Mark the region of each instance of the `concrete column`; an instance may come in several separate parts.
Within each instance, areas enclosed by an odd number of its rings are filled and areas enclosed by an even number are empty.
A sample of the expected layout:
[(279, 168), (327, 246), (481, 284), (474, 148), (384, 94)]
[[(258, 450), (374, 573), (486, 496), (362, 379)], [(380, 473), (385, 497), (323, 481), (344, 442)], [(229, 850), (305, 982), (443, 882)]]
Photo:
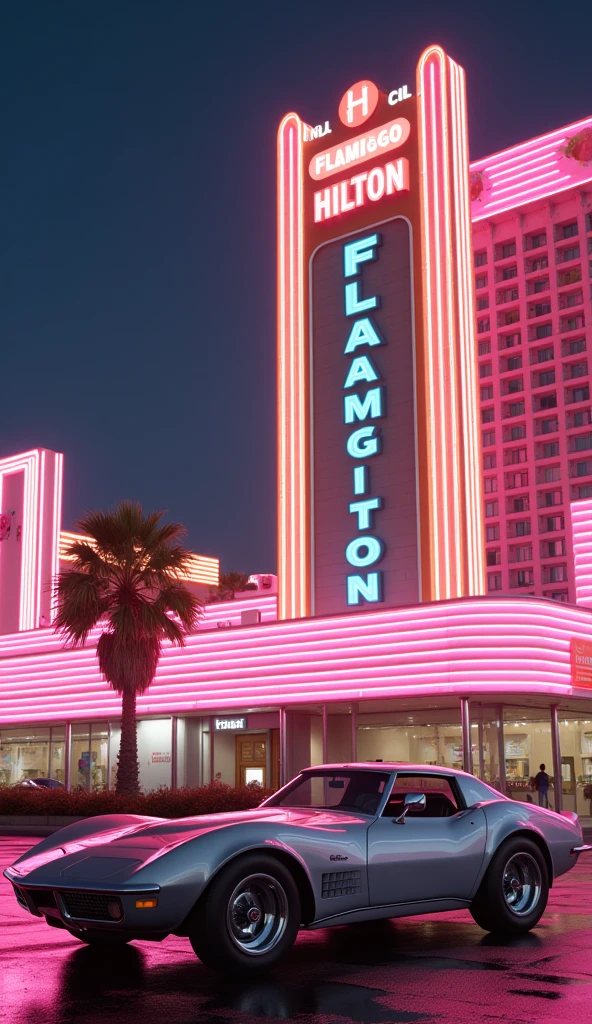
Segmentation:
[(551, 706), (551, 730), (552, 752), (554, 784), (554, 810), (559, 813), (562, 809), (562, 770), (560, 740), (560, 735), (558, 709), (557, 705)]
[(500, 786), (500, 791), (504, 794), (506, 794), (505, 752), (504, 729), (503, 706), (499, 705), (496, 709), (496, 713), (498, 722), (498, 754), (499, 764)]
[(177, 787), (177, 716), (172, 716), (171, 719), (171, 789), (176, 791)]
[(482, 715), (482, 711), (481, 709), (478, 725), (478, 748), (479, 776), (483, 781), (485, 773), (484, 752), (484, 735)]
[(461, 704), (461, 717), (463, 750), (463, 768), (465, 772), (473, 774), (472, 744), (471, 739), (470, 704), (469, 698), (462, 697), (460, 702)]
[(352, 762), (357, 762), (357, 722), (358, 704), (352, 704), (351, 713), (351, 758)]
[(323, 704), (322, 709), (322, 763), (327, 764), (327, 737), (328, 731), (327, 708), (326, 704)]
[(280, 787), (284, 786), (287, 781), (287, 713), (285, 708), (279, 708), (279, 750), (280, 754), (279, 779)]
[(72, 734), (72, 723), (66, 723), (65, 736), (65, 787), (69, 792), (71, 789), (71, 756)]
[(110, 720), (107, 724), (107, 783), (106, 787), (108, 791), (111, 789), (111, 723)]

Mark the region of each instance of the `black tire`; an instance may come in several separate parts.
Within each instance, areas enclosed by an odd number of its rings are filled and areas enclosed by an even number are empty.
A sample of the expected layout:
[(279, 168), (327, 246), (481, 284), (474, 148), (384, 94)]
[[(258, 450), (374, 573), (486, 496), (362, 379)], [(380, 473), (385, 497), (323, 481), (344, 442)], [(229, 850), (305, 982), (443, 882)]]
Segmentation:
[(537, 843), (525, 836), (516, 836), (503, 843), (494, 855), (489, 867), (470, 908), (471, 914), (478, 925), (487, 931), (510, 935), (524, 934), (536, 926), (546, 907), (549, 888), (548, 870), (545, 858)]
[(299, 891), (291, 872), (277, 858), (264, 854), (243, 854), (220, 871), (197, 904), (189, 928), (189, 938), (194, 951), (204, 964), (217, 971), (237, 973), (261, 973), (270, 969), (292, 948), (299, 929), (301, 912)]
[(68, 929), (72, 935), (87, 945), (105, 950), (112, 949), (116, 950), (127, 944), (132, 940), (123, 936), (110, 934), (99, 930), (95, 931), (75, 932)]

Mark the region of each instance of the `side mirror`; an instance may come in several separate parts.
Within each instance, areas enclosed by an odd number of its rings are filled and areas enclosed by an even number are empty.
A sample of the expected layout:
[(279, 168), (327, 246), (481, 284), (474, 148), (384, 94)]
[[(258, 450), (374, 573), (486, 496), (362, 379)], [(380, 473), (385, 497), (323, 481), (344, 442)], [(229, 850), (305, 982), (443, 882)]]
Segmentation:
[(424, 811), (426, 808), (426, 797), (424, 793), (410, 792), (405, 795), (403, 808), (402, 812), (398, 818), (393, 819), (393, 823), (404, 824), (407, 812), (411, 809), (418, 811)]

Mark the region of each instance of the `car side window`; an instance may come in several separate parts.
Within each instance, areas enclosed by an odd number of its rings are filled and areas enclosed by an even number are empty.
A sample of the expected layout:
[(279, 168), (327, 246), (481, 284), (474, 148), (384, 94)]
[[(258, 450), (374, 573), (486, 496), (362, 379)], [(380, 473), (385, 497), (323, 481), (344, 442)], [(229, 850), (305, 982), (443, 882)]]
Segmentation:
[(402, 813), (406, 793), (424, 793), (426, 798), (426, 805), (425, 810), (419, 810), (411, 807), (407, 813), (407, 818), (419, 817), (428, 818), (452, 816), (460, 810), (460, 804), (451, 781), (448, 777), (431, 774), (416, 774), (398, 773), (391, 793), (383, 811), (383, 817), (396, 817)]

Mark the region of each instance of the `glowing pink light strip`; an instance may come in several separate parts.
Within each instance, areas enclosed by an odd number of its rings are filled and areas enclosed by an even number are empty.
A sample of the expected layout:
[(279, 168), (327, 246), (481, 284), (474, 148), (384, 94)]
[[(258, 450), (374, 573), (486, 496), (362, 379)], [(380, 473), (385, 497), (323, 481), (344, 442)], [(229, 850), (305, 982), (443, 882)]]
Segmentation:
[[(538, 599), (476, 598), (370, 613), (363, 617), (341, 616), (311, 620), (284, 621), (230, 631), (209, 632), (189, 639), (193, 649), (167, 648), (151, 689), (137, 704), (140, 714), (253, 706), (288, 705), (312, 701), (460, 692), (523, 692), (526, 686), (537, 692), (571, 694), (569, 642), (574, 635), (592, 641), (592, 616), (586, 611)], [(3, 723), (119, 715), (119, 701), (100, 678), (92, 648), (84, 651), (57, 651), (0, 660), (4, 697), (0, 702)], [(77, 664), (78, 675), (64, 675), (65, 662), (86, 658), (86, 665)], [(22, 678), (26, 673), (47, 671), (45, 679)]]
[[(555, 130), (554, 131), (527, 141), (510, 148), (481, 159), (471, 164), (471, 169), (476, 169), (490, 163), (495, 162), (496, 166), (500, 166), (515, 158), (509, 154), (516, 154), (525, 149), (529, 149), (530, 152), (537, 152), (537, 149), (531, 149), (534, 143), (539, 142), (543, 142), (548, 139), (552, 139), (556, 140), (554, 144), (561, 141), (565, 137), (578, 131), (578, 129), (588, 126), (591, 122), (592, 118), (589, 117), (583, 120)], [(508, 156), (507, 161), (499, 161), (495, 158), (499, 156)], [(550, 147), (539, 147), (539, 149), (546, 148), (551, 148)]]
[[(515, 174), (505, 176), (500, 178), (494, 182), (493, 190), (496, 191), (498, 186), (510, 181), (530, 175), (535, 171), (542, 171), (549, 167), (554, 167), (558, 164), (556, 158), (545, 163), (540, 162), (540, 157), (535, 161), (530, 161), (529, 163), (537, 162), (537, 166), (527, 170), (523, 170)], [(491, 177), (495, 177), (497, 175), (492, 174)]]
[[(492, 195), (497, 195), (502, 193), (515, 192), (516, 190), (521, 188), (523, 183), (519, 183), (518, 185), (513, 185), (502, 188), (494, 188), (492, 191)], [(549, 178), (560, 173), (559, 169), (555, 168), (554, 170), (545, 172), (545, 173), (529, 177), (528, 181), (535, 181)], [(538, 186), (541, 187), (546, 187), (546, 183), (545, 186)]]
[(577, 603), (592, 607), (592, 499), (582, 499), (571, 503), (571, 513), (574, 559), (574, 569)]

